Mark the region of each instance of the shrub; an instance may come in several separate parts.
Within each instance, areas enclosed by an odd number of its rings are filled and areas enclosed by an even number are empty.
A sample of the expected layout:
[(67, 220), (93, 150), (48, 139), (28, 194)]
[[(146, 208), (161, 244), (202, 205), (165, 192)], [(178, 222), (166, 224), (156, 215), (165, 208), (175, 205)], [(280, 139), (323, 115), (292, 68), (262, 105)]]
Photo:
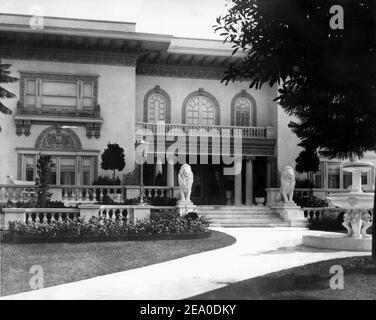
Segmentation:
[(185, 219), (190, 220), (197, 220), (199, 217), (197, 213), (198, 212), (189, 212), (188, 214), (184, 216)]
[(180, 215), (179, 214), (175, 208), (171, 208), (173, 209), (151, 209), (151, 213), (150, 218), (151, 220), (166, 219), (173, 219)]
[(127, 219), (114, 220), (102, 217), (93, 217), (87, 222), (80, 218), (74, 221), (69, 219), (62, 221), (56, 221), (49, 223), (22, 222), (16, 221), (9, 223), (9, 232), (10, 236), (20, 236), (45, 238), (68, 237), (79, 237), (92, 236), (107, 237), (131, 234), (145, 235), (162, 234), (195, 233), (200, 233), (207, 232), (209, 224), (207, 220), (203, 217), (199, 217), (195, 220), (183, 218), (177, 215), (171, 216), (167, 214), (155, 215), (152, 219), (139, 220), (132, 222), (125, 220)]
[(98, 176), (96, 180), (93, 181), (92, 185), (120, 185), (121, 183), (120, 179), (118, 177), (115, 179), (111, 178), (107, 176)]
[(41, 155), (40, 153), (37, 163), (37, 176), (36, 180), (37, 192), (37, 197), (36, 202), (38, 207), (45, 207), (50, 200), (52, 194), (48, 190), (48, 185), (51, 181), (52, 176), (53, 174), (53, 170), (55, 166), (50, 155)]
[[(5, 206), (5, 207), (10, 208), (38, 208), (40, 207), (38, 203), (35, 201), (21, 201), (13, 202), (9, 200), (8, 201)], [(65, 208), (65, 206), (64, 202), (60, 201), (52, 201), (50, 200), (45, 203), (45, 208)]]
[(308, 228), (311, 230), (330, 231), (344, 231), (347, 229), (343, 226), (342, 225), (344, 212), (340, 212), (337, 216), (329, 215), (325, 215), (320, 218), (321, 219), (313, 219), (309, 220), (308, 224)]
[(302, 207), (328, 207), (329, 205), (327, 201), (319, 198), (316, 196), (310, 197), (305, 196), (301, 197), (296, 197), (294, 200), (297, 204), (298, 205)]

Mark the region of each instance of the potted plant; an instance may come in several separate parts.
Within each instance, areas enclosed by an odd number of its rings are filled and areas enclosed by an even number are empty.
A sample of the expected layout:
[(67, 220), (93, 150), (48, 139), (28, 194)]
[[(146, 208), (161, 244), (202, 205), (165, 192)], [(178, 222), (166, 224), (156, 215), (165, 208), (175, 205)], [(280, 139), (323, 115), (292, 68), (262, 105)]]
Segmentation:
[(229, 205), (231, 204), (232, 198), (233, 186), (233, 182), (230, 180), (226, 180), (224, 185), (226, 194), (226, 204)]
[(259, 185), (259, 186), (256, 187), (255, 194), (255, 201), (257, 206), (264, 206), (265, 200), (265, 189), (264, 187)]

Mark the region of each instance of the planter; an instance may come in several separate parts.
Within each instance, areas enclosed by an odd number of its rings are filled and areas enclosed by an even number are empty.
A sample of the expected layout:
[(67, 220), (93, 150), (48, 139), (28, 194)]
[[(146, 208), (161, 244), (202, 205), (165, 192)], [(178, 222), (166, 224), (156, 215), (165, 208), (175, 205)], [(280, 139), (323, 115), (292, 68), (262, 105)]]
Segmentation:
[(212, 231), (206, 231), (208, 232), (194, 233), (187, 233), (165, 234), (127, 234), (115, 236), (91, 236), (87, 235), (78, 237), (74, 236), (55, 237), (53, 238), (47, 237), (25, 236), (21, 236), (8, 234), (4, 234), (3, 239), (2, 239), (4, 243), (23, 244), (21, 243), (60, 243), (62, 242), (67, 243), (96, 242), (119, 241), (143, 241), (166, 240), (178, 240), (201, 239), (209, 237)]
[(255, 201), (257, 206), (264, 206), (265, 201), (265, 197), (255, 197)]

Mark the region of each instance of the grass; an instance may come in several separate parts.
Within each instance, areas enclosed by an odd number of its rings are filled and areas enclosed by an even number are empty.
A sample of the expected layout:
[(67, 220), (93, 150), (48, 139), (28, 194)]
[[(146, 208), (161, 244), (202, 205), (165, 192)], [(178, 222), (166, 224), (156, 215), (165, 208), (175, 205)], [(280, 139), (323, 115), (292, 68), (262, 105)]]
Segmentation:
[[(209, 292), (190, 298), (193, 299), (200, 299), (204, 300), (221, 299), (260, 300), (376, 300), (376, 265), (372, 263), (370, 257), (355, 257), (330, 260), (311, 264), (301, 267), (294, 268), (243, 281)], [(333, 275), (329, 271), (332, 265), (339, 265), (343, 267), (344, 271), (344, 289), (340, 290), (334, 290), (330, 288), (329, 281)]]
[(33, 274), (28, 273), (32, 265), (39, 265), (43, 267), (44, 275), (44, 287), (81, 280), (158, 263), (201, 252), (228, 246), (235, 243), (236, 239), (224, 233), (212, 231), (211, 235), (206, 239), (184, 240), (134, 241), (87, 243), (23, 244), (1, 244), (1, 295), (7, 295), (31, 290), (29, 282)]

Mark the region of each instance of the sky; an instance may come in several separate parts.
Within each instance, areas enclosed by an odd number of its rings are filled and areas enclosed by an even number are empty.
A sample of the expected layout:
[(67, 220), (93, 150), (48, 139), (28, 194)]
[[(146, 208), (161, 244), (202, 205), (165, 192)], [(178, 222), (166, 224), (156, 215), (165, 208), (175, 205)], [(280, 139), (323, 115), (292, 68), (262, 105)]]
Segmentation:
[(220, 39), (219, 34), (214, 34), (214, 30), (212, 27), (215, 23), (216, 17), (226, 12), (226, 6), (227, 0), (16, 0), (0, 0), (0, 12), (4, 13), (23, 14), (33, 14), (37, 10), (43, 10), (43, 15), (48, 16), (75, 18), (93, 19), (130, 22), (136, 22), (136, 32), (156, 33), (172, 35), (178, 37), (187, 37), (211, 39)]

